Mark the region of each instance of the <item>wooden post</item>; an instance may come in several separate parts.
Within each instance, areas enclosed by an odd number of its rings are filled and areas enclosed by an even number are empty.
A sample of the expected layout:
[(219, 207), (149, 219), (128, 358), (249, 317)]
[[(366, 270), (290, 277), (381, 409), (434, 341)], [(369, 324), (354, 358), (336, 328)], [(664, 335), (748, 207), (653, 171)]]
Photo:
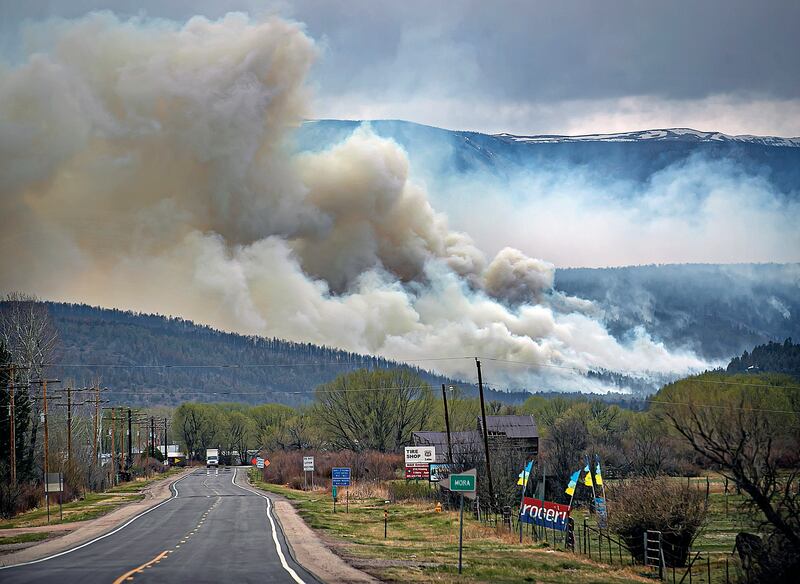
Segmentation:
[(43, 382), (43, 403), (44, 425), (44, 463), (45, 495), (47, 510), (48, 525), (50, 521), (49, 495), (47, 486), (48, 472), (49, 441), (48, 424), (47, 388), (47, 381), (46, 378)]
[(444, 412), (446, 431), (448, 450), (448, 459), (449, 463), (453, 464), (451, 437), (449, 419), (448, 407), (446, 393), (445, 384), (441, 384), (442, 392)]
[(10, 367), (9, 412), (10, 424), (9, 422), (10, 432), (10, 476), (12, 485), (16, 485), (16, 449), (15, 426), (15, 377), (14, 366), (13, 363)]
[(463, 539), (463, 517), (464, 497), (463, 492), (460, 495), (460, 516), (459, 539), (459, 552), (458, 573), (461, 574), (462, 572), (462, 561)]
[(99, 404), (100, 400), (99, 391), (99, 382), (95, 386), (95, 412), (93, 428), (93, 464), (98, 464), (98, 435), (99, 413)]
[(116, 452), (115, 427), (116, 423), (115, 412), (115, 408), (112, 407), (111, 412), (111, 480), (112, 484), (116, 485)]
[(489, 503), (490, 509), (494, 508), (495, 502), (489, 450), (488, 439), (488, 432), (482, 379), (481, 366), (479, 359), (475, 358), (477, 368), (477, 372), (479, 387), (479, 392), (481, 411), (483, 430), (483, 435), (485, 450), (485, 454), (487, 469), (487, 475), (489, 487)]
[(72, 425), (71, 408), (72, 404), (71, 397), (72, 388), (70, 383), (67, 387), (67, 447), (68, 453), (67, 460), (69, 466), (71, 464), (72, 452)]

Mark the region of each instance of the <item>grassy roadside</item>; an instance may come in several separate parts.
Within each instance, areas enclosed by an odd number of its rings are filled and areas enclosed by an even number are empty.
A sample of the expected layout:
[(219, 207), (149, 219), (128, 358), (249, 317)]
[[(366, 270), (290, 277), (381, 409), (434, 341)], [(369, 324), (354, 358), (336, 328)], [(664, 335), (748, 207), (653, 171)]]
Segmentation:
[(8, 520), (0, 522), (0, 536), (3, 529), (27, 527), (33, 527), (91, 520), (106, 514), (125, 504), (143, 499), (142, 489), (156, 481), (179, 474), (183, 470), (174, 468), (161, 475), (148, 479), (137, 480), (114, 487), (102, 493), (87, 492), (84, 498), (63, 504), (63, 521), (60, 517), (57, 495), (51, 500), (50, 509), (50, 520), (48, 524), (46, 507), (39, 507), (18, 515)]
[[(283, 495), (292, 501), (305, 521), (332, 543), (334, 550), (357, 566), (383, 580), (391, 582), (528, 582), (578, 584), (645, 581), (635, 569), (614, 567), (596, 563), (570, 553), (554, 550), (544, 544), (519, 543), (516, 534), (483, 526), (465, 516), (464, 535), (464, 575), (457, 574), (458, 542), (458, 514), (454, 512), (435, 513), (433, 503), (404, 503), (385, 506), (383, 500), (374, 498), (350, 501), (350, 511), (346, 514), (344, 505), (338, 505), (334, 515), (330, 493), (298, 491), (260, 481), (257, 473), (250, 473), (252, 483), (262, 489)], [(388, 537), (384, 539), (384, 507), (389, 511)]]
[(52, 534), (48, 532), (39, 532), (35, 533), (30, 533), (15, 535), (17, 536), (0, 537), (0, 546), (13, 544), (28, 543), (41, 541), (49, 538)]

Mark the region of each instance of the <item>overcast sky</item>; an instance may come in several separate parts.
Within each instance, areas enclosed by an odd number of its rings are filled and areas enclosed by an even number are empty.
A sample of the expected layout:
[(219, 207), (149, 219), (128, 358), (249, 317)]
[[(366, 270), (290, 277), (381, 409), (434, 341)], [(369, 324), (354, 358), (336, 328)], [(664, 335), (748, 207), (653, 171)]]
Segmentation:
[(243, 11), (258, 19), (272, 12), (300, 21), (319, 46), (320, 56), (311, 78), (315, 93), (312, 116), (359, 119), (398, 118), (451, 128), (524, 134), (613, 132), (647, 128), (684, 126), (724, 132), (800, 136), (800, 2), (793, 0), (616, 1), (488, 2), (484, 0), (378, 2), (371, 0), (264, 2), (241, 0), (184, 0), (169, 2), (146, 0), (90, 1), (0, 0), (0, 49), (11, 63), (22, 55), (20, 31), (26, 21), (56, 17), (75, 18), (93, 10), (108, 9), (120, 15), (141, 15), (184, 21), (197, 13), (214, 19), (229, 11)]

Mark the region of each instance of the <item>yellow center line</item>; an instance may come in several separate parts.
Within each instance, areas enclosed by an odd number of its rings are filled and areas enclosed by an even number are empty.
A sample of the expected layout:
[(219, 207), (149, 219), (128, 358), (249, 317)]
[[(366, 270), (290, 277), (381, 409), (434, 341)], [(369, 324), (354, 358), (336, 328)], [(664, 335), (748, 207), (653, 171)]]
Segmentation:
[(121, 576), (116, 579), (112, 584), (121, 584), (135, 574), (141, 572), (145, 568), (147, 568), (154, 563), (166, 556), (168, 552), (165, 550), (154, 558), (142, 565), (127, 572)]

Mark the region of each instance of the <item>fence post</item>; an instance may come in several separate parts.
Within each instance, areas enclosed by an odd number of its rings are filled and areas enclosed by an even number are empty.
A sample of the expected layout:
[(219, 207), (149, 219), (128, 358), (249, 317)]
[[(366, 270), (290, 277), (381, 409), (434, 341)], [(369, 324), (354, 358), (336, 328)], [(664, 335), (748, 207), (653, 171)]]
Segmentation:
[(602, 561), (602, 532), (598, 530), (598, 544), (599, 556), (599, 560)]
[(649, 562), (648, 551), (649, 540), (647, 530), (643, 534), (643, 565), (648, 568)]
[(611, 545), (611, 537), (606, 534), (607, 541), (609, 548), (609, 557), (610, 563), (613, 567), (613, 553)]
[(711, 582), (711, 575), (710, 558), (710, 554), (707, 554), (707, 582), (710, 584)]

